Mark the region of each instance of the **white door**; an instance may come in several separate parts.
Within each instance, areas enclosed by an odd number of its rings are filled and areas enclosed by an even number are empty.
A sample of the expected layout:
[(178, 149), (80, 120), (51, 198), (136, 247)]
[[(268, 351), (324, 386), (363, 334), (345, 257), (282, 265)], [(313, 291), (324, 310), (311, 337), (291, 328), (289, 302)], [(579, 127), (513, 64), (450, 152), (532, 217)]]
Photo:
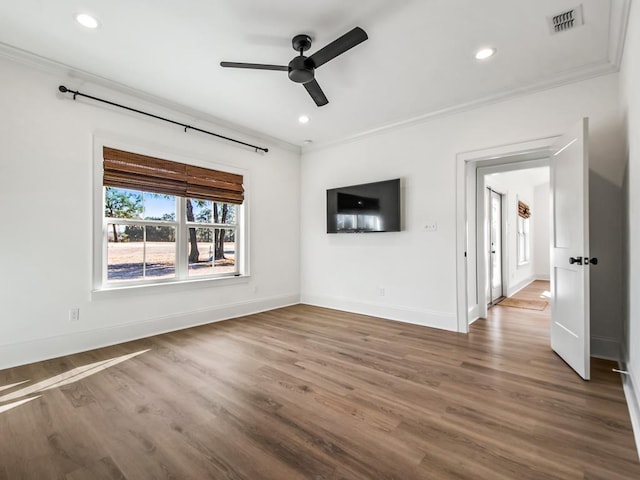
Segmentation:
[(488, 188), (490, 201), (489, 202), (489, 239), (488, 243), (489, 253), (489, 267), (490, 303), (493, 304), (503, 296), (502, 271), (502, 195)]
[(552, 229), (551, 250), (551, 347), (560, 357), (584, 379), (588, 380), (590, 376), (589, 258), (588, 185), (588, 119), (584, 118), (579, 124), (574, 127), (556, 143), (550, 162), (551, 178)]

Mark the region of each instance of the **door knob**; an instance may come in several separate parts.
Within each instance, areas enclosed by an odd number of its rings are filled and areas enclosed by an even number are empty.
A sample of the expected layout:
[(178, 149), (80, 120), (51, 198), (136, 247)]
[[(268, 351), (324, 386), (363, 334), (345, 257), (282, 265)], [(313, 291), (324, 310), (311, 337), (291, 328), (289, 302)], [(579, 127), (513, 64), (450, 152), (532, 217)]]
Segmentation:
[(589, 264), (596, 265), (598, 264), (598, 260), (596, 257), (592, 257), (591, 259), (585, 257), (585, 264)]
[[(583, 264), (582, 259), (582, 257), (570, 257), (569, 259), (569, 263), (573, 265), (574, 264), (582, 265)], [(596, 262), (597, 264), (597, 261)]]

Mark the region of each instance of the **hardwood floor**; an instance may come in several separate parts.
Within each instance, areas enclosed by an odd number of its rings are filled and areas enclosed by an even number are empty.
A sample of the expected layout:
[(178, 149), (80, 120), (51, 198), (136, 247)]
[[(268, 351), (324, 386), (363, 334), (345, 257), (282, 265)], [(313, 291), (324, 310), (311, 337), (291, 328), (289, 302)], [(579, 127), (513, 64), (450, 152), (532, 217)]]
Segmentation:
[[(0, 371), (0, 479), (274, 479), (597, 479), (608, 480), (640, 478), (640, 469), (620, 380), (609, 362), (593, 360), (591, 382), (583, 382), (549, 348), (548, 308), (542, 312), (497, 306), (491, 309), (490, 319), (475, 322), (469, 336), (308, 306), (300, 305), (16, 368)], [(533, 284), (520, 295), (538, 298), (545, 285)]]

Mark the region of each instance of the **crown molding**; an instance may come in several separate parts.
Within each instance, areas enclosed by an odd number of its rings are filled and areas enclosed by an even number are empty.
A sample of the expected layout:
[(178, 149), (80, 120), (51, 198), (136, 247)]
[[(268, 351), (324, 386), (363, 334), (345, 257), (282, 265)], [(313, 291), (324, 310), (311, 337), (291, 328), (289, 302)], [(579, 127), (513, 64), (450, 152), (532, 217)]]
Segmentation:
[(365, 138), (379, 135), (427, 122), (439, 118), (469, 111), (494, 104), (579, 82), (605, 75), (616, 73), (619, 69), (606, 60), (599, 63), (590, 65), (554, 78), (535, 83), (525, 87), (510, 90), (494, 95), (488, 96), (469, 102), (422, 114), (403, 120), (387, 124), (337, 139), (316, 144), (312, 146), (302, 147), (302, 155), (309, 153), (361, 140)]
[(302, 155), (341, 145), (351, 143), (366, 138), (424, 123), (431, 120), (472, 110), (494, 104), (529, 95), (602, 76), (619, 72), (622, 61), (631, 4), (631, 0), (612, 0), (610, 12), (609, 45), (606, 59), (574, 69), (564, 71), (552, 78), (545, 79), (521, 88), (516, 88), (468, 102), (425, 113), (405, 119), (383, 125), (336, 139), (302, 147)]
[(609, 62), (619, 70), (622, 62), (630, 12), (631, 4), (631, 0), (613, 0), (611, 4), (610, 17), (609, 44), (609, 49), (608, 54)]
[(498, 94), (486, 96), (472, 101), (424, 113), (337, 138), (302, 147), (231, 122), (226, 121), (206, 113), (133, 88), (128, 86), (6, 44), (0, 43), (0, 56), (48, 73), (63, 75), (71, 81), (90, 83), (128, 96), (211, 125), (242, 136), (248, 141), (260, 141), (301, 155), (357, 141), (369, 137), (427, 122), (437, 118), (457, 114), (532, 94), (605, 75), (619, 72), (621, 65), (631, 4), (631, 0), (611, 0), (609, 38), (607, 57), (601, 61), (563, 72), (551, 78), (547, 78), (524, 87), (507, 90)]
[(284, 150), (300, 154), (300, 147), (282, 140), (231, 122), (226, 121), (196, 109), (191, 108), (139, 90), (103, 77), (73, 67), (0, 42), (0, 58), (4, 58), (45, 73), (62, 76), (71, 83), (68, 87), (76, 90), (80, 86), (93, 85), (131, 98), (151, 106), (159, 107), (168, 112), (176, 114), (187, 119), (203, 122), (215, 128), (222, 129), (226, 135), (240, 135), (243, 141), (268, 143), (270, 148), (276, 146)]

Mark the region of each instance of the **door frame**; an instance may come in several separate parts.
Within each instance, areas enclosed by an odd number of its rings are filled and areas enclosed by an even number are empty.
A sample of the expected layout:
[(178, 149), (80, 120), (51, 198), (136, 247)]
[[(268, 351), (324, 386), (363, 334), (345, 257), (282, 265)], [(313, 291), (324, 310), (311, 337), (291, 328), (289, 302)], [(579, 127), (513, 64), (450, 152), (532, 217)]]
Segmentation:
[[(512, 169), (533, 168), (528, 165), (541, 166), (540, 161), (547, 165), (556, 141), (562, 135), (558, 135), (528, 141), (460, 153), (456, 154), (456, 268), (457, 322), (458, 332), (468, 333), (470, 323), (482, 315), (486, 316), (486, 266), (479, 262), (477, 254), (479, 241), (484, 244), (483, 236), (478, 234), (478, 228), (471, 228), (468, 221), (473, 220), (477, 227), (478, 210), (482, 209), (484, 214), (484, 201), (478, 203), (478, 176), (482, 177), (484, 187), (484, 174), (479, 175), (477, 170), (482, 169), (480, 173), (489, 172), (493, 166), (499, 168), (494, 172)], [(470, 272), (475, 276), (476, 296), (471, 303), (468, 297)], [(475, 262), (474, 268), (469, 268), (469, 261)], [(485, 299), (483, 311), (482, 306), (481, 297)], [(473, 251), (473, 255), (466, 256)]]

